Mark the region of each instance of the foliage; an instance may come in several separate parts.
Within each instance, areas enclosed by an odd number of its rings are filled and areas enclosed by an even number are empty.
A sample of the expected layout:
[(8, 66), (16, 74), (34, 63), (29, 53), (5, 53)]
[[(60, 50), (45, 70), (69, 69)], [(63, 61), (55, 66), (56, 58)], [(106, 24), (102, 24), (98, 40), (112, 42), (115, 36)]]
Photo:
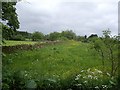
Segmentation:
[[(21, 51), (14, 53), (8, 54), (7, 53), (5, 57), (3, 57), (3, 69), (4, 71), (8, 70), (8, 72), (6, 72), (10, 74), (10, 76), (6, 74), (3, 75), (3, 84), (4, 82), (3, 87), (7, 87), (11, 88), (13, 86), (17, 86), (13, 88), (16, 89), (22, 89), (29, 86), (37, 87), (37, 89), (48, 90), (66, 90), (71, 88), (71, 89), (75, 90), (80, 87), (79, 86), (80, 83), (86, 82), (86, 79), (87, 81), (92, 83), (82, 84), (82, 86), (87, 88), (93, 84), (94, 88), (97, 86), (95, 85), (100, 85), (100, 87), (104, 87), (106, 85), (114, 85), (112, 86), (116, 85), (116, 78), (111, 79), (110, 77), (105, 77), (107, 73), (111, 76), (110, 71), (111, 66), (109, 61), (107, 60), (105, 61), (106, 65), (105, 67), (107, 72), (106, 73), (105, 76), (102, 73), (98, 74), (96, 74), (104, 69), (100, 68), (102, 67), (99, 54), (97, 54), (95, 50), (91, 49), (89, 49), (91, 45), (90, 43), (84, 43), (78, 42), (71, 40), (73, 41), (68, 41), (60, 44), (54, 45), (50, 45), (46, 47), (44, 47), (40, 49), (34, 49), (30, 51)], [(76, 76), (80, 74), (82, 75), (82, 77), (87, 77), (91, 72), (95, 72), (95, 75), (91, 74), (93, 76), (92, 77), (96, 75), (99, 79), (97, 80), (95, 81), (89, 78), (80, 78), (78, 83), (77, 80), (74, 79), (78, 78)], [(102, 75), (104, 76), (99, 78), (98, 77)], [(86, 72), (82, 72), (83, 69)], [(90, 69), (90, 70), (88, 69), (89, 67)], [(101, 79), (102, 81), (102, 82), (100, 81)], [(15, 82), (17, 83), (12, 83)]]
[(14, 31), (7, 26), (3, 24), (2, 25), (2, 38), (8, 40), (12, 38), (14, 34)]
[(83, 37), (85, 36), (76, 36), (76, 40), (78, 41), (82, 41), (83, 42), (85, 38)]
[(19, 28), (19, 23), (17, 15), (15, 6), (16, 4), (16, 2), (2, 2), (2, 20), (6, 21), (8, 26), (10, 26), (11, 29), (15, 31), (17, 31), (15, 30)]
[(15, 35), (16, 33), (16, 35), (20, 35), (24, 37), (25, 39), (29, 39), (29, 41), (32, 37), (32, 34), (27, 32), (28, 31), (16, 31)]
[(44, 36), (44, 34), (40, 32), (34, 32), (32, 35), (32, 40), (35, 41), (43, 40)]
[(76, 38), (76, 34), (71, 30), (65, 30), (67, 31), (62, 31), (61, 34), (61, 36), (68, 38), (69, 40), (74, 39)]
[(53, 41), (58, 40), (65, 40), (70, 39), (68, 40), (74, 39), (75, 41), (76, 37), (76, 34), (71, 30), (67, 30), (65, 31), (60, 32), (62, 33), (57, 32), (53, 32), (47, 35), (46, 34), (46, 39), (49, 40)]
[(1, 20), (5, 21), (4, 24), (5, 25), (2, 24), (3, 27), (2, 30), (3, 39), (7, 39), (7, 40), (11, 39), (16, 31), (19, 27), (19, 23), (18, 18), (16, 11), (15, 4), (16, 6), (16, 2), (2, 2), (2, 7), (1, 12), (2, 10), (2, 15)]
[(54, 40), (58, 40), (61, 36), (61, 34), (57, 32), (52, 32), (54, 33), (50, 33), (49, 36), (49, 40), (54, 41)]
[(104, 37), (100, 38), (92, 38), (91, 41), (92, 39), (94, 49), (99, 53), (102, 58), (101, 59), (103, 64), (103, 68), (105, 64), (104, 65), (105, 60), (107, 60), (111, 62), (111, 74), (114, 75), (115, 75), (116, 71), (118, 68), (118, 39), (115, 37), (109, 37), (111, 36), (110, 33), (112, 31), (106, 30), (107, 31), (103, 31), (103, 33)]
[(18, 35), (14, 35), (12, 38), (12, 40), (23, 41), (25, 40), (25, 36), (24, 38), (21, 34), (16, 34)]
[(111, 77), (111, 76), (108, 72), (104, 74), (103, 73), (103, 72), (97, 69), (93, 68), (94, 69), (89, 68), (86, 70), (81, 70), (81, 72), (77, 75), (76, 75), (75, 79), (74, 86), (76, 86), (76, 88), (83, 89), (92, 89), (99, 90), (114, 89), (112, 88), (116, 89), (117, 81), (115, 78), (116, 77)]
[(87, 35), (83, 36), (76, 36), (76, 39), (74, 40), (80, 41), (85, 43), (89, 41), (88, 40)]

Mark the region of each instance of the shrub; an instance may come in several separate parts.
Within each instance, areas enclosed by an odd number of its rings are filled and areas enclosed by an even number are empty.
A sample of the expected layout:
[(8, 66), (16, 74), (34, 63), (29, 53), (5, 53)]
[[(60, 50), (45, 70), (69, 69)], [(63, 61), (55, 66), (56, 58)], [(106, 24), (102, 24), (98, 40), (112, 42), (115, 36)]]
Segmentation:
[(76, 86), (76, 88), (82, 89), (80, 88), (85, 89), (97, 89), (95, 90), (100, 89), (100, 90), (103, 89), (101, 90), (106, 89), (111, 89), (115, 87), (116, 87), (117, 83), (116, 78), (114, 77), (110, 77), (112, 76), (108, 73), (105, 74), (101, 71), (97, 69), (90, 69), (90, 68), (86, 70), (81, 70), (80, 74), (76, 75), (75, 80), (74, 86)]
[(25, 39), (22, 35), (18, 34), (18, 35), (13, 36), (12, 40), (24, 41)]

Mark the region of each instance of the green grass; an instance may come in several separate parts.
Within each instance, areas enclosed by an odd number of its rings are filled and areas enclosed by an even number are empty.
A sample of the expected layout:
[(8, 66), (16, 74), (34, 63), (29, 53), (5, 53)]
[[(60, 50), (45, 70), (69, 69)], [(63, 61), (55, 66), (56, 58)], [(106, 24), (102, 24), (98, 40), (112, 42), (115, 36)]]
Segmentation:
[[(4, 88), (11, 86), (9, 85), (18, 86), (22, 88), (26, 87), (26, 84), (31, 87), (35, 87), (37, 82), (37, 89), (40, 90), (66, 90), (76, 85), (76, 89), (81, 87), (78, 85), (82, 85), (83, 89), (91, 87), (98, 88), (99, 86), (99, 90), (107, 90), (106, 88), (116, 85), (116, 79), (115, 79), (109, 75), (111, 69), (111, 65), (109, 61), (105, 60), (105, 72), (103, 75), (103, 70), (102, 61), (100, 57), (95, 50), (90, 48), (91, 47), (90, 43), (85, 43), (74, 41), (67, 41), (58, 44), (46, 46), (42, 48), (26, 51), (17, 51), (19, 52), (4, 55), (3, 60), (3, 71), (5, 71), (3, 74), (3, 84)], [(106, 89), (101, 89), (104, 88)]]
[(30, 44), (32, 45), (38, 42), (28, 41), (18, 41), (8, 40), (3, 41), (6, 43), (3, 43), (3, 46), (12, 46), (24, 44)]
[[(89, 48), (90, 47), (89, 44), (74, 41), (70, 41), (63, 44), (55, 45), (51, 45), (40, 49), (29, 51), (24, 51), (12, 54), (6, 55), (7, 56), (3, 58), (3, 65), (5, 61), (9, 62), (11, 64), (7, 64), (6, 67), (10, 69), (12, 72), (19, 71), (27, 71), (32, 78), (36, 78), (37, 79), (46, 77), (50, 77), (59, 78), (62, 80), (64, 80), (77, 74), (82, 70), (85, 69), (92, 68), (96, 68), (100, 70), (102, 70), (102, 63), (100, 57), (94, 51)], [(106, 66), (106, 69), (109, 69), (110, 67), (109, 63), (107, 62), (105, 63), (108, 63), (108, 66)]]

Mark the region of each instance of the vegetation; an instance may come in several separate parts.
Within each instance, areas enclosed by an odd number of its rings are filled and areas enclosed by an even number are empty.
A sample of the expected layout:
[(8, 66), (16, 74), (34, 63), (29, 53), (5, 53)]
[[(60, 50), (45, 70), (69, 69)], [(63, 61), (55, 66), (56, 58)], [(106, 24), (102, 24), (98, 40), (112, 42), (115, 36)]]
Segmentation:
[[(99, 38), (97, 34), (93, 34), (88, 37), (86, 36), (88, 35), (82, 36), (78, 36), (71, 30), (67, 30), (60, 32), (52, 32), (46, 35), (45, 35), (41, 32), (36, 32), (30, 33), (23, 31), (16, 31), (19, 27), (19, 23), (15, 7), (16, 3), (12, 2), (10, 2), (4, 3), (6, 2), (2, 3), (3, 7), (2, 8), (2, 18), (6, 23), (7, 24), (2, 24), (3, 46), (3, 49), (6, 48), (5, 52), (2, 53), (2, 71), (3, 69), (2, 76), (2, 89), (5, 90), (9, 89), (10, 90), (24, 90), (28, 89), (43, 90), (114, 90), (118, 90), (119, 83), (120, 81), (120, 77), (119, 73), (117, 73), (120, 69), (118, 65), (119, 63), (119, 58), (120, 40), (120, 36), (113, 36), (111, 35), (111, 31), (109, 29), (103, 31), (103, 36)], [(6, 52), (11, 51), (9, 54)], [(43, 41), (44, 43), (41, 42)], [(12, 47), (11, 49), (9, 48)], [(14, 51), (16, 52), (11, 52)]]
[[(57, 44), (47, 44), (50, 46), (46, 46), (42, 48), (39, 48), (39, 42), (37, 46), (38, 48), (29, 49), (28, 51), (16, 51), (15, 53), (5, 54), (3, 56), (3, 85), (3, 89), (23, 89), (27, 88), (27, 89), (31, 88), (43, 90), (60, 90), (69, 89), (76, 90), (76, 89), (80, 90), (93, 89), (97, 90), (100, 89), (104, 90), (108, 89), (113, 90), (111, 89), (117, 90), (118, 88), (118, 81), (119, 76), (117, 72), (118, 70), (118, 58), (119, 36), (117, 36), (111, 37), (111, 33), (107, 34), (108, 30), (104, 31), (103, 32), (103, 37), (99, 37), (95, 35), (91, 35), (88, 39), (86, 35), (80, 39), (79, 40), (81, 41), (76, 41), (79, 39), (71, 40), (71, 38), (64, 37), (68, 39), (66, 40), (62, 40), (62, 42)], [(63, 37), (62, 33), (52, 32), (54, 33), (51, 33), (47, 36), (48, 40), (52, 42), (58, 40)], [(23, 42), (25, 44), (34, 44), (37, 42), (17, 41), (5, 41), (7, 46), (8, 45), (13, 45), (14, 42), (16, 45), (21, 43), (22, 46)], [(35, 40), (42, 40), (44, 35), (42, 33), (36, 32), (32, 34), (37, 36)]]
[(35, 41), (43, 40), (44, 37), (43, 33), (39, 32), (34, 32), (32, 35), (32, 40)]
[(2, 38), (7, 40), (11, 39), (14, 33), (14, 31), (7, 26), (3, 24), (1, 24), (2, 26)]
[[(4, 52), (3, 59), (3, 89), (23, 89), (27, 88), (27, 89), (31, 88), (43, 90), (58, 90), (71, 89), (75, 90), (77, 89), (79, 90), (84, 89), (82, 90), (91, 89), (96, 89), (94, 90), (100, 89), (104, 90), (105, 89), (113, 89), (117, 90), (118, 88), (118, 83), (117, 81), (119, 77), (117, 72), (118, 70), (118, 58), (119, 36), (117, 36), (111, 37), (110, 31), (107, 30), (103, 31), (103, 37), (99, 37), (96, 35), (91, 35), (91, 36), (87, 38), (86, 34), (84, 37), (80, 36), (76, 36), (75, 34), (71, 34), (72, 31), (64, 31), (60, 33), (56, 32), (51, 33), (47, 35), (45, 35), (39, 32), (34, 32), (32, 35), (32, 40), (37, 42), (27, 41), (5, 41), (6, 44), (2, 44), (8, 46), (16, 45), (21, 44), (19, 45), (26, 44), (32, 44), (32, 45), (39, 41), (43, 41), (45, 40), (53, 42), (54, 41), (63, 42), (56, 44), (47, 44), (50, 46), (46, 46), (42, 48), (39, 48), (39, 43), (34, 47), (38, 47), (22, 51), (16, 51), (15, 53), (5, 54)], [(67, 32), (67, 34), (63, 34), (63, 32)], [(74, 36), (68, 37), (66, 36), (72, 35)], [(27, 48), (27, 46), (24, 47)]]
[(104, 37), (103, 35), (103, 38), (95, 38), (97, 37), (92, 38), (93, 44), (93, 46), (98, 53), (100, 54), (103, 66), (104, 68), (105, 64), (105, 60), (109, 60), (111, 63), (111, 75), (115, 75), (113, 74), (117, 72), (116, 71), (118, 68), (118, 45), (119, 41), (118, 40), (116, 36), (115, 38), (115, 36), (110, 38), (111, 34), (109, 30), (104, 30), (103, 33)]
[(16, 7), (15, 9), (16, 2), (2, 2), (2, 20), (6, 21), (6, 23), (10, 28), (11, 29), (15, 31), (17, 31), (15, 30), (19, 28), (19, 24), (18, 17), (16, 11)]
[(38, 42), (26, 41), (19, 41), (9, 40), (5, 40), (5, 43), (3, 43), (3, 46), (12, 46), (25, 44), (30, 44), (32, 45)]
[(67, 41), (66, 43), (64, 42), (60, 44), (55, 45), (51, 45), (40, 49), (29, 51), (23, 51), (11, 54), (6, 55), (3, 59), (3, 71), (4, 69), (3, 76), (3, 88), (8, 88), (17, 89), (30, 87), (40, 89), (46, 90), (52, 89), (53, 90), (60, 89), (70, 89), (84, 88), (82, 89), (89, 88), (107, 88), (116, 88), (114, 87), (117, 83), (116, 79), (117, 74), (113, 77), (111, 77), (111, 67), (110, 62), (106, 60), (105, 62), (106, 64), (104, 68), (105, 72), (102, 72), (103, 70), (102, 64), (100, 56), (94, 49), (90, 49), (92, 45), (75, 41)]

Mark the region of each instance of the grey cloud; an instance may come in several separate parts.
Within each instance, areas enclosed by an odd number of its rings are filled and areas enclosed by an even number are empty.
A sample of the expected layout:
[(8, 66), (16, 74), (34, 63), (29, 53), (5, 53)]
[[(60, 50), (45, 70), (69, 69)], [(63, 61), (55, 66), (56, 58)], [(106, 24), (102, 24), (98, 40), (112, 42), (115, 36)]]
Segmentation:
[(89, 35), (92, 33), (99, 33), (97, 34), (101, 35), (102, 30), (109, 28), (112, 30), (113, 34), (117, 34), (117, 22), (118, 24), (117, 18), (118, 14), (117, 9), (117, 3), (103, 3), (79, 2), (80, 3), (72, 2), (74, 3), (68, 2), (62, 2), (57, 6), (55, 11), (46, 11), (42, 9), (36, 7), (38, 7), (31, 4), (30, 5), (28, 4), (19, 3), (17, 6), (17, 10), (20, 22), (21, 22), (21, 26), (20, 30), (26, 30), (30, 32), (39, 31), (40, 31), (46, 34), (47, 33), (55, 31), (61, 31), (67, 29), (71, 29), (77, 33), (77, 35), (85, 35), (85, 34)]

